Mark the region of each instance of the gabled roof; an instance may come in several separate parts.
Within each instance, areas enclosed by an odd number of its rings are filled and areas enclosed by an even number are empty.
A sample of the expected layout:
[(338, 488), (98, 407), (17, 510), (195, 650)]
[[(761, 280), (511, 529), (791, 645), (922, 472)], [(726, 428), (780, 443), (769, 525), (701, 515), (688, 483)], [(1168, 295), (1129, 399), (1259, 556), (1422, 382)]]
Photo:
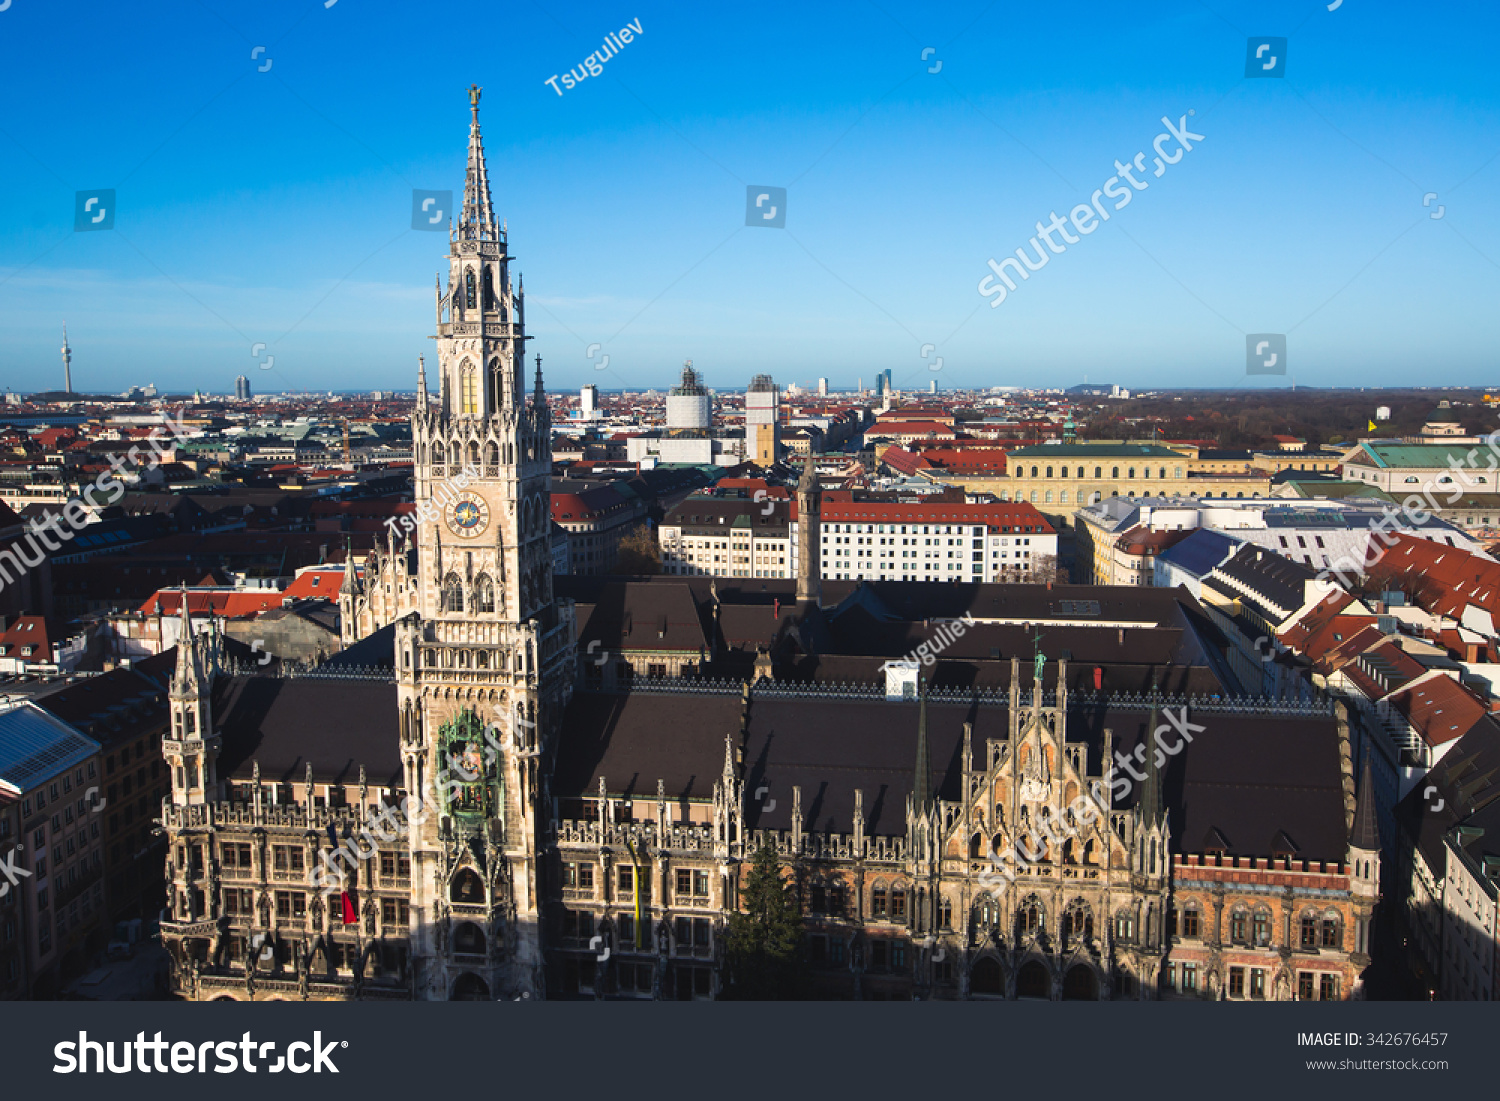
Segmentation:
[(1421, 679), (1392, 693), (1389, 698), (1391, 705), (1401, 713), (1429, 746), (1436, 747), (1460, 738), (1488, 715), (1488, 709), (1475, 695), (1456, 680), (1435, 670)]

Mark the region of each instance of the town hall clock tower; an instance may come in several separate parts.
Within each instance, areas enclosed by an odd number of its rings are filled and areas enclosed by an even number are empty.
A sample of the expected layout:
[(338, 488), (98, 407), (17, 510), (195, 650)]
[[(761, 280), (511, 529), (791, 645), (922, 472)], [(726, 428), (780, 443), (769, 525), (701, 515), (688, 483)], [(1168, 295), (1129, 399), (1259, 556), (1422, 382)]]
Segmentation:
[(550, 547), (550, 418), (538, 357), (533, 391), (525, 391), (524, 290), (511, 282), (506, 229), (495, 218), (479, 123), (480, 88), (473, 86), (464, 202), (450, 231), (448, 280), (436, 290), (437, 397), (430, 398), (423, 366), (413, 418), (418, 609), (395, 624), (403, 766), (407, 791), (421, 794), (428, 814), (410, 833), (411, 921), (414, 994), (418, 999), (509, 999), (544, 996), (540, 851), (550, 801), (545, 788), (562, 709), (571, 691), (576, 636), (571, 604), (553, 598)]

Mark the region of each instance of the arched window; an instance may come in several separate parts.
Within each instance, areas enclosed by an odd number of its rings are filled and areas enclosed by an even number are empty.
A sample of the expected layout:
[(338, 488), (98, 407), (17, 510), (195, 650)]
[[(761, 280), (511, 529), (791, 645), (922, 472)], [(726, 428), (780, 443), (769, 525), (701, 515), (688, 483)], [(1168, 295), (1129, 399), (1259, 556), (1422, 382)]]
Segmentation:
[(1117, 941), (1128, 943), (1134, 941), (1134, 925), (1133, 914), (1128, 910), (1121, 909), (1115, 916), (1115, 937)]
[(1271, 943), (1271, 915), (1269, 910), (1261, 907), (1254, 912), (1252, 922), (1253, 942), (1256, 947), (1268, 947)]
[(1046, 467), (1045, 476), (1049, 478), (1053, 477), (1053, 467), (1049, 465)]
[(495, 608), (494, 584), (487, 574), (481, 574), (476, 581), (474, 591), (474, 610), (478, 612), (493, 612)]
[(497, 444), (492, 441), (486, 444), (485, 455), (485, 474), (490, 475), (494, 475), (497, 471), (499, 460), (499, 452)]
[(1249, 912), (1244, 906), (1238, 906), (1230, 913), (1230, 942), (1237, 944), (1246, 944), (1248, 937)]
[(1159, 469), (1159, 478), (1164, 479), (1166, 478), (1166, 471), (1164, 466)]
[(1039, 901), (1034, 895), (1028, 897), (1022, 904), (1017, 913), (1016, 923), (1018, 937), (1023, 937), (1039, 932), (1043, 927), (1043, 911)]
[(1044, 503), (1051, 503), (1053, 500), (1053, 491), (1047, 490), (1044, 496)]
[(1112, 468), (1112, 473), (1111, 477), (1118, 480), (1120, 468), (1117, 465)]
[(1085, 477), (1085, 469), (1082, 465), (1077, 468), (1077, 477), (1081, 479)]
[(1414, 476), (1408, 476), (1405, 480), (1405, 484), (1414, 484), (1418, 482), (1418, 478)]
[(907, 892), (904, 885), (898, 883), (892, 887), (890, 899), (890, 918), (894, 921), (905, 921), (906, 915)]
[(452, 880), (450, 891), (450, 901), (455, 903), (481, 905), (485, 900), (485, 893), (482, 880), (474, 869), (465, 867)]
[(1342, 946), (1341, 923), (1341, 918), (1337, 910), (1328, 910), (1323, 914), (1320, 926), (1320, 947), (1329, 948), (1338, 948)]
[(1030, 494), (1030, 503), (1038, 503), (1038, 492), (1034, 489)]
[(473, 271), (469, 270), (465, 276), (465, 301), (467, 309), (475, 309), (477, 305), (476, 283)]
[(1064, 504), (1069, 503), (1069, 490), (1062, 490), (1060, 494), (1060, 503)]
[(461, 612), (463, 608), (462, 586), (459, 577), (454, 573), (449, 573), (444, 581), (442, 588), (441, 607), (442, 611), (454, 611)]
[(1136, 475), (1134, 466), (1128, 468), (1128, 479), (1134, 479)]
[(1314, 911), (1304, 911), (1299, 920), (1299, 946), (1305, 949), (1318, 947), (1318, 914)]
[(483, 310), (488, 311), (494, 310), (496, 301), (493, 284), (493, 271), (486, 267), (483, 284)]
[(888, 900), (886, 887), (883, 881), (878, 881), (872, 889), (871, 902), (871, 914), (873, 918), (883, 919), (887, 916)]
[(1038, 477), (1038, 467), (1034, 465), (1031, 468), (1031, 477), (1034, 478)]
[(952, 928), (952, 903), (944, 897), (939, 904), (939, 921), (941, 929), (948, 930)]
[(1097, 479), (1102, 477), (1102, 466), (1096, 466), (1094, 473), (1094, 478)]
[(1093, 935), (1092, 912), (1082, 899), (1075, 899), (1064, 913), (1062, 925), (1062, 936), (1065, 942), (1091, 939)]
[(1195, 938), (1201, 936), (1201, 910), (1199, 905), (1194, 899), (1185, 903), (1180, 913), (1180, 922), (1181, 936)]

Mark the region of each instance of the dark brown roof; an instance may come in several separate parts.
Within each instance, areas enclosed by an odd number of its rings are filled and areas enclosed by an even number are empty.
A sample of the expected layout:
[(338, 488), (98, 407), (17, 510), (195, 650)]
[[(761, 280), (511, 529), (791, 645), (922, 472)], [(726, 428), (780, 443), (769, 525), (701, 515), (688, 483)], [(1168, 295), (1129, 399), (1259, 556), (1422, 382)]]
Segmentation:
[(223, 738), (218, 774), (222, 779), (249, 780), (257, 760), (264, 783), (305, 781), (307, 763), (311, 761), (316, 783), (356, 783), (362, 764), (371, 786), (402, 787), (396, 684), (387, 681), (329, 678), (220, 677), (216, 680), (212, 702), (214, 726)]
[[(1278, 833), (1292, 839), (1298, 860), (1345, 860), (1347, 838), (1337, 729), (1333, 718), (1205, 712), (1188, 717), (1204, 727), (1182, 753), (1168, 759), (1164, 789), (1176, 851), (1193, 853), (1210, 830), (1217, 830), (1229, 855), (1269, 856)], [(903, 835), (906, 799), (913, 787), (917, 747), (918, 703), (850, 699), (811, 693), (800, 698), (753, 698), (744, 750), (746, 813), (749, 828), (790, 829), (793, 787), (800, 787), (805, 829), (851, 832), (855, 789), (862, 790), (867, 833)], [(576, 696), (565, 717), (553, 792), (560, 797), (588, 797), (604, 776), (608, 792), (652, 799), (660, 778), (670, 799), (708, 799), (723, 769), (726, 733), (739, 742), (741, 703), (739, 695), (624, 694), (584, 693)], [(995, 706), (929, 701), (927, 728), (936, 797), (950, 801), (960, 798), (962, 723), (973, 721), (973, 765), (982, 766), (987, 739), (1006, 737), (1007, 709)], [(1089, 745), (1090, 771), (1099, 771), (1104, 729), (1112, 730), (1115, 749), (1128, 754), (1148, 733), (1150, 711), (1098, 705), (1071, 707), (1068, 719), (1069, 738)], [(1115, 805), (1134, 805), (1138, 786)], [(1176, 732), (1165, 735), (1167, 745), (1180, 741)]]

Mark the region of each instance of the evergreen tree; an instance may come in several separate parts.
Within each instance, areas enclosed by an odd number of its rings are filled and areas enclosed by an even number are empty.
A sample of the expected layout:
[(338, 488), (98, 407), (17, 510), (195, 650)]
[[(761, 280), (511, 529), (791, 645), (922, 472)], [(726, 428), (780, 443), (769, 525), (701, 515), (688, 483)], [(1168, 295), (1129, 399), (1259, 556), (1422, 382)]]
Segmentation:
[(777, 855), (769, 845), (763, 845), (755, 854), (742, 896), (743, 911), (729, 916), (727, 948), (729, 979), (726, 997), (744, 1000), (783, 1000), (801, 997), (804, 976), (802, 967), (803, 933), (801, 916), (794, 896), (783, 880)]

